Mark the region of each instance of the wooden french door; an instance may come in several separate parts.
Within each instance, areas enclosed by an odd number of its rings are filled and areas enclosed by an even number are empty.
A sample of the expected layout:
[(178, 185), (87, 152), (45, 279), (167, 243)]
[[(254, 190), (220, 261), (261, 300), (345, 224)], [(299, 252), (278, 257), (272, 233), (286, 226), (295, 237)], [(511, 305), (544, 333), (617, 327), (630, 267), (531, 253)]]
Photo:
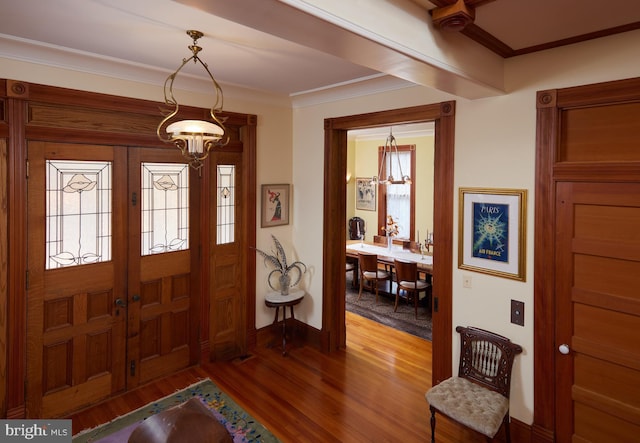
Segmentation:
[[(197, 359), (197, 328), (192, 303), (195, 279), (192, 275), (191, 248), (197, 241), (187, 237), (198, 230), (188, 225), (193, 218), (193, 192), (183, 191), (178, 203), (173, 196), (155, 203), (148, 201), (154, 193), (162, 195), (188, 185), (189, 178), (176, 185), (179, 174), (191, 174), (178, 153), (168, 150), (37, 142), (29, 142), (28, 215), (27, 373), (26, 401), (28, 417), (57, 417), (149, 380), (187, 366)], [(175, 215), (175, 206), (186, 206), (192, 209), (179, 222), (182, 237), (187, 239), (186, 246), (173, 235), (149, 235), (153, 231), (167, 226), (166, 221)]]
[(557, 189), (556, 208), (557, 217), (556, 248), (556, 343), (558, 347), (556, 374), (557, 442), (634, 442), (640, 434), (640, 349), (638, 338), (640, 327), (640, 218), (640, 183), (560, 182)]
[(130, 205), (128, 229), (128, 268), (127, 389), (176, 371), (196, 362), (198, 357), (198, 318), (195, 312), (199, 293), (198, 274), (190, 271), (199, 268), (197, 254), (192, 254), (192, 248), (199, 248), (199, 217), (194, 216), (199, 200), (198, 188), (190, 185), (190, 177), (198, 174), (187, 165), (178, 150), (135, 148), (129, 150), (129, 193)]

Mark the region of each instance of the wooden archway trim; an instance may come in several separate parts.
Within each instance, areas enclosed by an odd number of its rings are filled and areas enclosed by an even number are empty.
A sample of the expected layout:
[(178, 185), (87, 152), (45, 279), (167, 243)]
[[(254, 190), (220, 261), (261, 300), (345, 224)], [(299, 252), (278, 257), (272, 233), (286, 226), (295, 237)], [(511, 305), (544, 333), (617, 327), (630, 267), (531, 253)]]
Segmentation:
[(438, 306), (433, 311), (433, 384), (437, 383), (451, 375), (452, 348), (452, 283), (453, 261), (453, 197), (455, 101), (434, 104), (334, 118), (325, 119), (325, 157), (323, 239), (323, 306), (321, 340), (321, 349), (326, 352), (344, 348), (346, 344), (345, 303), (345, 252), (346, 232), (343, 228), (346, 218), (346, 191), (347, 135), (348, 130), (396, 124), (427, 122), (435, 123), (434, 195), (434, 228), (437, 253), (434, 257), (434, 283), (433, 290)]

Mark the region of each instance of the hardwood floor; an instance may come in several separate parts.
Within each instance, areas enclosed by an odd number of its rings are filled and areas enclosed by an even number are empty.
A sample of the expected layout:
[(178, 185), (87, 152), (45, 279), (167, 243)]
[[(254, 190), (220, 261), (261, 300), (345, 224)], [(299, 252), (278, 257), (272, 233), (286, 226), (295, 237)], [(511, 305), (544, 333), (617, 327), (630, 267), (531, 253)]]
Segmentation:
[[(286, 357), (282, 357), (280, 348), (258, 348), (247, 359), (193, 367), (73, 415), (73, 432), (98, 425), (178, 390), (202, 378), (209, 377), (240, 405), (284, 442), (430, 442), (429, 410), (423, 394), (431, 385), (431, 342), (410, 335), (347, 312), (347, 350), (325, 354), (309, 347), (292, 348)], [(486, 441), (481, 436), (459, 427), (438, 415), (437, 441), (444, 443)]]

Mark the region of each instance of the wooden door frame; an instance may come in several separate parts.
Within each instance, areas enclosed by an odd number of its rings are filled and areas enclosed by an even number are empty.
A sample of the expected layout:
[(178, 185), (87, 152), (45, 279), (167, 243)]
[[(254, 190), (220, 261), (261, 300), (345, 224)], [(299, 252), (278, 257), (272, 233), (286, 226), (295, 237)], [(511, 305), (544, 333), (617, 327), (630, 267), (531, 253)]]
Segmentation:
[(579, 164), (559, 161), (558, 144), (561, 133), (561, 118), (563, 110), (570, 108), (640, 101), (640, 78), (636, 78), (568, 88), (539, 91), (537, 95), (535, 207), (534, 230), (534, 366), (534, 422), (532, 426), (532, 443), (550, 443), (555, 441), (556, 413), (555, 358), (556, 354), (555, 331), (555, 218), (556, 182), (569, 180), (584, 181), (596, 176), (599, 181), (640, 181), (640, 165), (633, 162), (617, 162)]
[(345, 180), (347, 164), (347, 130), (406, 123), (435, 122), (434, 161), (434, 230), (437, 234), (436, 240), (438, 253), (434, 257), (434, 302), (439, 304), (438, 309), (433, 309), (433, 384), (437, 383), (452, 375), (452, 284), (453, 262), (453, 202), (455, 101), (342, 117), (325, 119), (325, 156), (323, 234), (323, 306), (321, 340), (321, 348), (325, 353), (346, 347), (345, 294), (345, 250), (346, 234), (345, 229), (335, 229), (344, 225), (346, 218), (346, 184)]
[[(27, 225), (27, 140), (74, 143), (103, 144), (126, 146), (176, 148), (159, 142), (155, 131), (160, 118), (159, 102), (70, 89), (13, 80), (0, 79), (0, 136), (5, 142), (0, 168), (7, 171), (6, 181), (0, 184), (0, 195), (7, 195), (7, 208), (0, 208), (0, 226), (8, 225), (6, 236), (0, 237), (0, 344), (6, 336), (6, 354), (0, 357), (0, 369), (6, 368), (6, 381), (0, 388), (4, 402), (0, 402), (0, 415), (5, 414), (8, 419), (17, 419), (26, 417), (25, 393), (26, 377), (26, 347)], [(248, 247), (256, 245), (256, 115), (228, 112), (223, 112), (225, 125), (232, 135), (232, 140), (241, 140), (244, 147), (245, 168), (242, 179), (245, 191), (242, 202), (247, 209), (242, 225), (242, 236)], [(255, 311), (255, 259), (246, 259), (247, 294), (246, 307), (246, 337), (249, 350), (256, 344)], [(208, 311), (203, 309), (200, 321), (201, 350), (208, 349)], [(210, 109), (180, 106), (186, 118), (207, 119)]]

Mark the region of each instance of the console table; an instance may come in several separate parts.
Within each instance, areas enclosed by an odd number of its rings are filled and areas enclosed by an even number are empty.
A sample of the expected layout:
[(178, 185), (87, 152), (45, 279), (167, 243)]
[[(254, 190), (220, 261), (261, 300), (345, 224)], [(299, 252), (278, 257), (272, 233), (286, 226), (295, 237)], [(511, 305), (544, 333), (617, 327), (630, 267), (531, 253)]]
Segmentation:
[[(294, 312), (294, 306), (300, 303), (305, 295), (305, 290), (297, 289), (290, 291), (288, 295), (283, 295), (278, 292), (268, 292), (265, 298), (265, 306), (276, 309), (273, 325), (278, 324), (279, 312), (280, 308), (283, 307), (282, 326), (282, 356), (286, 355), (286, 308), (290, 307), (290, 318), (295, 321)], [(293, 331), (291, 337), (293, 340)]]

